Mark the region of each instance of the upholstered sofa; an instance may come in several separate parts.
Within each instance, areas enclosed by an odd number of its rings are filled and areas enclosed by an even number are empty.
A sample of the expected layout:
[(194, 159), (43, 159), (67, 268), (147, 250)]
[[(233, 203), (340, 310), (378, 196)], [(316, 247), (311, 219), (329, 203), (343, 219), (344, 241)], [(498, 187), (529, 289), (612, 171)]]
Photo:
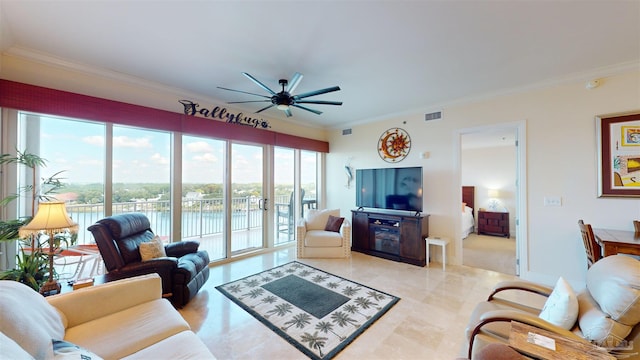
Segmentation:
[(473, 311), (466, 331), (467, 347), (464, 351), (466, 356), (471, 359), (476, 359), (481, 350), (489, 344), (496, 343), (508, 344), (511, 326), (511, 321), (516, 321), (546, 330), (578, 342), (591, 343), (605, 348), (614, 355), (630, 359), (640, 359), (640, 262), (633, 257), (622, 255), (616, 255), (603, 258), (592, 265), (587, 272), (585, 288), (576, 293), (560, 278), (554, 288), (523, 281), (511, 281), (498, 283), (487, 300), (478, 304)]
[(340, 213), (339, 209), (326, 209), (322, 210), (310, 209), (307, 213), (304, 218), (300, 219), (296, 226), (297, 244), (297, 258), (346, 258), (350, 257), (351, 251), (351, 225), (348, 219), (340, 217)]
[(56, 358), (77, 359), (215, 359), (212, 354), (174, 307), (162, 295), (161, 279), (156, 273), (93, 286), (45, 298), (24, 284), (6, 280), (0, 282), (0, 359), (52, 359)]
[(183, 241), (162, 245), (161, 254), (157, 257), (143, 260), (141, 254), (141, 247), (152, 244), (157, 239), (150, 227), (150, 223), (147, 217), (141, 213), (126, 213), (105, 218), (92, 225), (88, 229), (93, 235), (103, 260), (110, 279), (118, 279), (152, 273), (158, 273), (162, 280), (163, 295), (171, 300), (174, 305), (181, 307), (188, 303), (197, 293), (207, 280), (209, 276), (209, 257), (206, 251), (198, 250), (200, 244), (196, 241)]

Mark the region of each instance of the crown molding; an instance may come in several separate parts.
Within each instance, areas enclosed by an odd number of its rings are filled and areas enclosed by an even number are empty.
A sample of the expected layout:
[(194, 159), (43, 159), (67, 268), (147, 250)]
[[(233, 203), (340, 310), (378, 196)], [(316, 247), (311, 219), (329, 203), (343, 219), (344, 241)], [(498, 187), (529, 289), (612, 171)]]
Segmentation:
[(189, 97), (211, 102), (216, 103), (220, 102), (219, 99), (214, 99), (180, 88), (146, 80), (141, 78), (102, 68), (76, 62), (53, 56), (49, 54), (26, 48), (14, 46), (3, 53), (3, 54), (45, 65), (62, 69), (88, 75), (125, 83), (150, 90), (164, 93), (173, 94), (179, 97)]

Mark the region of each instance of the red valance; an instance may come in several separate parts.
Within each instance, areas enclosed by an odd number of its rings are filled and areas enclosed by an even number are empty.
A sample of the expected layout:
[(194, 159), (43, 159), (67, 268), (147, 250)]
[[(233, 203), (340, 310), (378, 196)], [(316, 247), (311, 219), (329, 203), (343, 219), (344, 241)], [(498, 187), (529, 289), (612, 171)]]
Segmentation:
[(0, 107), (59, 116), (114, 123), (159, 130), (179, 132), (192, 135), (223, 139), (243, 141), (322, 152), (329, 152), (329, 142), (312, 139), (256, 128), (167, 111), (64, 91), (0, 79)]

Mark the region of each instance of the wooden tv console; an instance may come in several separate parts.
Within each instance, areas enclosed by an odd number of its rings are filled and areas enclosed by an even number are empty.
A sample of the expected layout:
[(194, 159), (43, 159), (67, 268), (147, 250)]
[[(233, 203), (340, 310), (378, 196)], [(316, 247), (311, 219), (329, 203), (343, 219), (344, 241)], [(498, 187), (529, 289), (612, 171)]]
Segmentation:
[(428, 219), (429, 215), (423, 214), (416, 215), (412, 213), (400, 214), (358, 210), (352, 210), (352, 251), (355, 251), (391, 260), (398, 261), (420, 266), (426, 266), (425, 239), (429, 235), (428, 226)]

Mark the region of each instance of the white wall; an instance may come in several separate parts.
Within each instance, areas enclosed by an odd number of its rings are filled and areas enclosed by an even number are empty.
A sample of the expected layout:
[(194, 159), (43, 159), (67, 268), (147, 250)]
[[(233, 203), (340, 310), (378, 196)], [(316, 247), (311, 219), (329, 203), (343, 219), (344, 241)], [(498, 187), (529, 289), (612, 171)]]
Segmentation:
[[(526, 190), (528, 206), (526, 210), (528, 228), (522, 240), (528, 254), (528, 268), (522, 270), (521, 277), (553, 285), (558, 276), (563, 276), (575, 284), (585, 283), (586, 259), (577, 226), (578, 219), (583, 219), (596, 227), (632, 230), (632, 220), (640, 217), (640, 199), (597, 198), (595, 115), (640, 110), (640, 73), (633, 72), (604, 78), (600, 87), (590, 90), (585, 89), (584, 82), (576, 82), (460, 105), (443, 107), (443, 120), (426, 122), (422, 113), (354, 127), (351, 135), (343, 136), (339, 129), (329, 134), (331, 152), (327, 158), (328, 207), (340, 207), (345, 214), (355, 207), (355, 188), (346, 189), (342, 167), (348, 157), (355, 168), (393, 166), (380, 159), (376, 150), (377, 140), (382, 132), (392, 127), (403, 127), (412, 137), (412, 151), (398, 166), (424, 166), (424, 210), (430, 214), (430, 232), (455, 239), (458, 233), (460, 188), (459, 149), (455, 148), (461, 130), (486, 125), (526, 121)], [(457, 240), (450, 247), (450, 262), (461, 264), (461, 241)], [(562, 207), (543, 207), (544, 196), (562, 196)], [(425, 151), (431, 152), (429, 159), (420, 159), (419, 154)]]

